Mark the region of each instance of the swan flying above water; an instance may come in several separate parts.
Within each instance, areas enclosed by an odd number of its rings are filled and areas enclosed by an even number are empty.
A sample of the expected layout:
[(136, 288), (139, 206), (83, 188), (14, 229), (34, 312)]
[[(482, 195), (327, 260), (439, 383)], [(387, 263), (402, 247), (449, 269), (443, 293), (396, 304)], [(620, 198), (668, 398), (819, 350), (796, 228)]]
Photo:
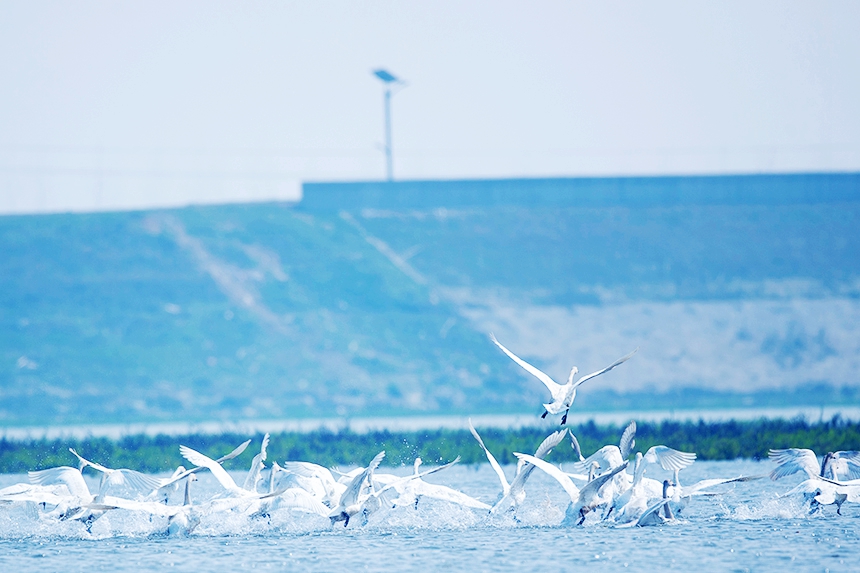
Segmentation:
[(576, 397), (576, 389), (586, 381), (609, 371), (628, 360), (638, 351), (638, 347), (634, 350), (605, 368), (582, 377), (578, 380), (573, 381), (579, 369), (574, 366), (571, 370), (566, 384), (562, 385), (557, 383), (545, 373), (518, 357), (499, 342), (491, 332), (491, 340), (510, 358), (516, 363), (543, 383), (551, 393), (552, 401), (544, 405), (545, 411), (540, 418), (544, 418), (550, 414), (555, 415), (564, 412), (560, 423), (565, 426), (569, 410)]

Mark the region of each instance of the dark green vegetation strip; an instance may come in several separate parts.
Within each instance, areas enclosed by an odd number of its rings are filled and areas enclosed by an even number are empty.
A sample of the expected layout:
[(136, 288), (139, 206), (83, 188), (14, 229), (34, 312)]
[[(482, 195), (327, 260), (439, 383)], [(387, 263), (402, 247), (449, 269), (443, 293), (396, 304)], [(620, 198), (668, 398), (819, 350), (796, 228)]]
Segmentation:
[[(768, 420), (710, 423), (681, 422), (639, 423), (635, 448), (643, 452), (653, 445), (664, 444), (677, 449), (696, 452), (700, 460), (725, 460), (741, 458), (765, 458), (769, 448), (809, 448), (821, 454), (830, 451), (860, 449), (860, 422), (847, 422), (835, 416), (831, 421), (812, 423), (801, 420)], [(268, 453), (268, 461), (310, 461), (326, 466), (363, 465), (382, 449), (386, 451), (385, 465), (409, 465), (418, 455), (427, 463), (450, 461), (459, 455), (463, 464), (486, 463), (485, 455), (467, 430), (448, 430), (401, 432), (378, 431), (360, 434), (347, 431), (335, 432), (322, 430), (309, 433), (286, 432), (272, 435)], [(0, 473), (16, 473), (62, 465), (76, 465), (76, 460), (67, 450), (71, 446), (87, 458), (115, 468), (125, 467), (147, 472), (165, 472), (187, 462), (179, 455), (178, 446), (184, 444), (214, 457), (223, 455), (251, 436), (236, 434), (216, 435), (156, 436), (131, 436), (116, 440), (100, 438), (18, 441), (0, 440)], [(512, 452), (532, 452), (550, 431), (538, 428), (479, 430), (487, 446), (502, 464), (516, 463)], [(621, 426), (588, 424), (572, 427), (586, 456), (604, 445), (617, 443), (622, 430)], [(251, 446), (237, 459), (227, 463), (229, 469), (246, 469), (258, 449), (262, 435), (255, 435)], [(573, 452), (566, 441), (552, 453), (549, 459), (557, 462), (573, 460)]]

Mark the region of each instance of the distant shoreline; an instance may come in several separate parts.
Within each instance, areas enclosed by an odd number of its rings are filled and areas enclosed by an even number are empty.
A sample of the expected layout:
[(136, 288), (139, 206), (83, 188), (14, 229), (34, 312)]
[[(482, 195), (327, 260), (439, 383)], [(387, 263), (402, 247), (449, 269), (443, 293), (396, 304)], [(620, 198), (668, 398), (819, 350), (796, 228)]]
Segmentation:
[[(821, 454), (830, 451), (860, 449), (860, 423), (836, 416), (831, 419), (811, 422), (798, 418), (718, 421), (714, 422), (669, 420), (650, 422), (641, 417), (637, 420), (636, 449), (645, 452), (651, 445), (663, 444), (686, 452), (695, 452), (700, 460), (764, 459), (771, 448), (809, 448)], [(362, 433), (343, 428), (336, 430), (322, 428), (309, 432), (272, 432), (267, 454), (270, 461), (311, 461), (326, 466), (358, 466), (382, 451), (386, 452), (384, 464), (390, 466), (411, 465), (417, 456), (429, 463), (447, 462), (459, 457), (462, 464), (484, 464), (487, 459), (468, 429), (436, 428), (422, 430), (372, 430)], [(211, 456), (222, 456), (250, 437), (258, 444), (263, 433), (238, 430), (215, 435), (195, 433), (170, 436), (131, 435), (115, 440), (104, 437), (33, 439), (25, 441), (0, 440), (0, 473), (16, 473), (78, 463), (69, 451), (71, 446), (85, 456), (109, 467), (134, 469), (151, 473), (170, 471), (187, 462), (180, 456), (179, 445), (185, 445)], [(532, 425), (515, 428), (496, 428), (484, 426), (483, 419), (474, 419), (485, 443), (502, 465), (516, 463), (514, 452), (533, 451), (549, 433), (559, 429), (556, 419), (544, 427)], [(604, 424), (589, 422), (572, 423), (568, 427), (577, 437), (584, 453), (589, 454), (608, 444), (617, 444), (625, 422)], [(549, 460), (556, 463), (574, 461), (574, 452), (566, 440), (551, 452)], [(231, 471), (248, 468), (255, 448), (251, 448), (228, 464)]]
[[(168, 436), (281, 433), (308, 433), (324, 430), (335, 432), (348, 431), (360, 435), (379, 431), (398, 432), (413, 432), (425, 430), (455, 430), (467, 428), (469, 418), (476, 427), (501, 429), (538, 428), (555, 429), (557, 421), (540, 419), (537, 414), (463, 415), (441, 415), (374, 417), (291, 418), (285, 419), (251, 419), (231, 421), (112, 423), (84, 425), (12, 426), (0, 427), (0, 440), (15, 441), (102, 438), (115, 440), (130, 436)], [(571, 412), (568, 418), (570, 427), (591, 422), (598, 425), (622, 425), (630, 421), (658, 423), (663, 421), (692, 422), (704, 421), (709, 423), (733, 421), (774, 420), (789, 420), (802, 419), (809, 423), (831, 420), (835, 415), (846, 421), (860, 422), (860, 406), (836, 406), (704, 409), (635, 410)]]

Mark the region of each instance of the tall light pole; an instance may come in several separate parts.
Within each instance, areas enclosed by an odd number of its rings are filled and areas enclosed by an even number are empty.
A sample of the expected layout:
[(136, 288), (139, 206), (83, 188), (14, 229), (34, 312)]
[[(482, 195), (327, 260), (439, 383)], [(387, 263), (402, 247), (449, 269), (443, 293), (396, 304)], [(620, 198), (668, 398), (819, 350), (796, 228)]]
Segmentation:
[(386, 158), (386, 173), (388, 182), (393, 181), (392, 131), (391, 126), (391, 98), (394, 86), (400, 86), (405, 87), (406, 83), (384, 69), (378, 69), (373, 71), (374, 75), (384, 83), (384, 115), (385, 145), (384, 150)]

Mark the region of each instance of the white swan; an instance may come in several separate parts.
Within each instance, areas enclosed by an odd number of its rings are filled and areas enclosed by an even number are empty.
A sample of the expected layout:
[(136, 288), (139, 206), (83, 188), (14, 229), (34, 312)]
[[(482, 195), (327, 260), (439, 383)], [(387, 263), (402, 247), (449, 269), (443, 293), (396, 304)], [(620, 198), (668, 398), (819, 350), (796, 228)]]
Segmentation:
[[(392, 507), (411, 506), (417, 509), (420, 499), (426, 497), (474, 509), (490, 510), (491, 506), (455, 489), (442, 485), (428, 483), (420, 477), (419, 468), (423, 461), (419, 457), (414, 460), (413, 471), (413, 479), (396, 483), (391, 480), (392, 488), (400, 495), (392, 501)], [(379, 479), (380, 475), (376, 475), (375, 479)]]
[(701, 480), (688, 486), (684, 486), (676, 483), (671, 486), (668, 494), (670, 498), (670, 506), (676, 514), (680, 515), (694, 496), (712, 496), (723, 495), (719, 492), (706, 491), (713, 487), (726, 484), (752, 481), (764, 478), (766, 476), (760, 475), (754, 476), (742, 476), (734, 478), (713, 478)]
[(333, 508), (338, 502), (348, 486), (335, 480), (330, 470), (315, 463), (298, 461), (284, 462), (284, 470), (288, 473), (298, 486), (312, 494), (328, 507)]
[(342, 497), (338, 506), (328, 514), (333, 525), (338, 521), (345, 521), (344, 527), (348, 526), (350, 519), (357, 514), (361, 514), (366, 522), (368, 516), (371, 512), (380, 507), (380, 497), (387, 491), (398, 486), (399, 484), (413, 480), (447, 469), (460, 461), (459, 456), (449, 463), (415, 474), (399, 478), (377, 490), (373, 488), (373, 473), (386, 453), (382, 452), (376, 456), (365, 470), (355, 476)]
[[(207, 468), (200, 466), (188, 469), (181, 465), (179, 465), (170, 477), (159, 479), (159, 488), (146, 497), (149, 498), (156, 498), (166, 505), (169, 501), (170, 493), (178, 490), (179, 483), (188, 476), (197, 473)], [(215, 460), (219, 465), (226, 461), (233, 459), (243, 453), (250, 443), (250, 439), (242, 443), (229, 453)]]
[(79, 469), (66, 466), (62, 466), (47, 469), (27, 472), (31, 484), (44, 486), (53, 485), (64, 485), (68, 490), (70, 495), (82, 500), (91, 501), (93, 497)]
[(860, 451), (845, 451), (827, 452), (819, 466), (816, 454), (811, 449), (789, 448), (787, 449), (773, 449), (769, 450), (768, 458), (779, 465), (770, 473), (771, 479), (775, 480), (802, 471), (810, 478), (821, 477), (836, 479), (842, 474), (854, 478), (860, 477)]
[(269, 442), (270, 434), (266, 433), (263, 438), (260, 453), (253, 458), (250, 469), (242, 487), (246, 490), (256, 492), (257, 488), (257, 485), (261, 479), (261, 472), (264, 468), (267, 457), (267, 449)]
[(691, 465), (695, 462), (697, 455), (691, 452), (683, 452), (664, 445), (655, 445), (647, 450), (642, 459), (643, 463), (657, 464), (664, 470), (673, 472), (673, 482), (676, 486), (679, 485), (679, 471)]
[(162, 483), (159, 479), (146, 475), (134, 470), (124, 468), (116, 469), (108, 468), (100, 464), (87, 460), (77, 453), (75, 449), (69, 447), (69, 451), (79, 459), (79, 469), (81, 474), (86, 467), (90, 467), (102, 474), (99, 491), (102, 495), (109, 486), (125, 486), (140, 494), (147, 494), (160, 488)]
[(628, 524), (642, 527), (660, 525), (673, 522), (675, 519), (669, 504), (671, 500), (668, 494), (670, 483), (667, 479), (663, 481), (663, 495), (661, 499), (646, 509), (635, 522)]
[(643, 478), (645, 471), (645, 465), (642, 460), (643, 456), (642, 452), (637, 452), (634, 462), (633, 479), (631, 486), (616, 496), (605, 515), (605, 519), (614, 516), (615, 523), (627, 523), (637, 519), (648, 509), (648, 501), (653, 497), (643, 483)]
[(192, 481), (196, 481), (197, 477), (193, 474), (189, 474), (184, 478), (186, 481), (183, 505), (166, 505), (161, 502), (132, 500), (116, 497), (109, 497), (100, 502), (90, 505), (103, 511), (120, 510), (142, 512), (154, 516), (167, 518), (167, 527), (166, 532), (168, 536), (189, 535), (199, 524), (204, 512), (192, 504), (190, 494), (190, 485)]
[(622, 433), (618, 446), (614, 445), (608, 445), (604, 446), (591, 455), (583, 459), (578, 442), (572, 437), (572, 446), (580, 461), (577, 462), (574, 467), (581, 472), (587, 472), (591, 468), (593, 463), (597, 463), (601, 473), (619, 466), (627, 460), (635, 447), (635, 435), (637, 427), (635, 421), (631, 421)]
[[(280, 492), (265, 494), (261, 494), (239, 487), (225, 469), (215, 460), (203, 454), (184, 445), (180, 445), (180, 454), (191, 463), (196, 466), (208, 469), (230, 497), (238, 499), (255, 500), (271, 497), (279, 494)], [(226, 502), (221, 506), (230, 506), (230, 503)]]
[[(504, 507), (514, 512), (525, 499), (524, 485), (534, 469), (533, 464), (520, 460), (517, 466), (517, 470), (513, 480), (509, 484), (501, 467), (495, 458), (487, 448), (469, 419), (469, 427), (472, 434), (484, 452), (491, 466), (499, 478), (502, 488), (502, 494), (498, 501), (491, 507), (490, 513), (496, 513)], [(534, 457), (541, 459), (550, 453), (554, 447), (563, 440), (567, 429), (551, 433), (539, 446), (535, 452)]]
[(42, 493), (42, 500), (35, 503), (55, 505), (55, 509), (46, 515), (61, 520), (78, 520), (84, 524), (89, 533), (95, 521), (104, 514), (104, 510), (87, 507), (91, 504), (101, 502), (104, 497), (107, 484), (103, 478), (98, 493), (94, 496), (87, 486), (80, 469), (66, 466), (61, 466), (47, 469), (27, 472), (31, 484), (41, 486), (61, 485), (66, 487), (70, 493), (69, 497), (53, 498), (54, 503), (45, 497), (45, 493)]
[(561, 425), (565, 425), (569, 410), (576, 397), (576, 389), (586, 381), (611, 370), (617, 366), (625, 362), (637, 352), (638, 348), (606, 367), (583, 377), (574, 382), (574, 378), (578, 372), (578, 367), (573, 367), (570, 372), (567, 383), (563, 385), (557, 383), (545, 373), (518, 357), (505, 347), (491, 334), (491, 340), (511, 359), (543, 383), (551, 393), (552, 401), (544, 405), (545, 411), (540, 418), (544, 418), (549, 414), (555, 415), (564, 412), (561, 421)]
[(831, 505), (837, 505), (837, 514), (841, 516), (841, 507), (845, 502), (860, 503), (860, 485), (848, 485), (817, 476), (815, 476), (800, 483), (795, 488), (779, 497), (785, 497), (799, 493), (803, 494), (804, 499), (810, 504), (810, 513), (816, 513), (821, 510), (822, 506)]
[(77, 496), (71, 494), (65, 484), (41, 485), (25, 483), (19, 483), (0, 490), (0, 503), (16, 503), (35, 504), (45, 511), (49, 505), (53, 508), (49, 515), (61, 519), (65, 519), (71, 509), (77, 510), (91, 501), (94, 497), (89, 495)]
[(562, 487), (571, 499), (565, 514), (563, 525), (570, 525), (574, 523), (581, 525), (589, 512), (611, 500), (604, 493), (605, 486), (617, 475), (626, 469), (629, 462), (625, 462), (621, 465), (592, 479), (580, 489), (575, 485), (568, 475), (554, 465), (544, 460), (527, 454), (515, 453), (516, 458), (532, 464), (554, 478)]
[(283, 489), (278, 492), (275, 487), (278, 473), (287, 472), (274, 461), (271, 467), (267, 497), (261, 498), (257, 504), (248, 507), (244, 512), (252, 517), (270, 517), (271, 512), (283, 509), (295, 510), (326, 517), (331, 509), (312, 494), (303, 488), (293, 487)]
[(379, 466), (386, 453), (382, 451), (373, 458), (369, 465), (351, 478), (337, 504), (328, 515), (333, 526), (336, 522), (344, 521), (344, 527), (348, 526), (350, 519), (364, 509), (363, 505), (372, 492), (370, 481), (374, 471)]

